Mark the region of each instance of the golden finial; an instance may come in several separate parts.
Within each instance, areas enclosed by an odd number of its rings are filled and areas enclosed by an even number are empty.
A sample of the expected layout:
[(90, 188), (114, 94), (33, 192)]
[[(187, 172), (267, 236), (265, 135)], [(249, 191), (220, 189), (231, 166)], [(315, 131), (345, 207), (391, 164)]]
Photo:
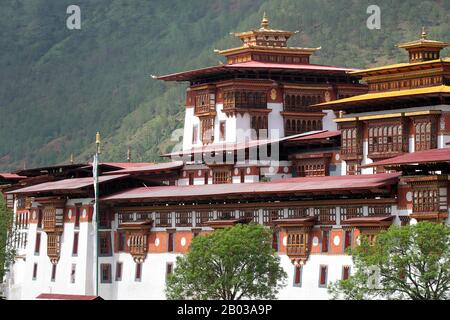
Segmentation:
[(261, 28), (264, 29), (268, 29), (269, 25), (269, 20), (266, 14), (266, 13), (265, 11), (261, 22)]
[(73, 152), (70, 156), (70, 164), (74, 164), (74, 157)]
[(131, 162), (131, 149), (132, 148), (128, 147), (127, 154), (127, 162)]
[(97, 153), (100, 153), (100, 149), (101, 137), (99, 132), (97, 132), (96, 135), (96, 141), (97, 149)]
[(425, 28), (423, 25), (422, 30), (421, 36), (423, 40), (424, 38), (424, 40), (427, 39), (428, 34), (427, 33)]

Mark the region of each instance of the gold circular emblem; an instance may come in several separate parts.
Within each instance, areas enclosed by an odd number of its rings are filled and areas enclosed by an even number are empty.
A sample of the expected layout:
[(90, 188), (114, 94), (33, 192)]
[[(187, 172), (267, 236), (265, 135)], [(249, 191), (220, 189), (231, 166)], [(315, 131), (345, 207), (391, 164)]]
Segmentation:
[(277, 92), (276, 89), (272, 89), (270, 93), (270, 96), (272, 100), (276, 100), (277, 96)]

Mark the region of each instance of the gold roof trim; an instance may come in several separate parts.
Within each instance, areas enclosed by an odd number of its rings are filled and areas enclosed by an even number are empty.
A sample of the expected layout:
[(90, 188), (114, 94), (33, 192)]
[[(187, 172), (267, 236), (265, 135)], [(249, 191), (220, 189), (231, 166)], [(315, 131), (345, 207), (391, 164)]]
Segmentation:
[(439, 110), (428, 110), (426, 111), (421, 111), (411, 112), (407, 112), (406, 111), (405, 116), (417, 116), (426, 115), (439, 114), (443, 113)]
[(263, 46), (250, 45), (248, 46), (244, 46), (238, 47), (222, 50), (218, 50), (217, 53), (221, 55), (229, 55), (234, 53), (238, 53), (242, 51), (254, 51), (266, 53), (282, 53), (305, 54), (310, 55), (317, 51), (321, 49), (321, 47), (315, 48), (288, 47)]
[(359, 117), (359, 120), (372, 120), (381, 119), (396, 118), (404, 116), (404, 113), (391, 113), (391, 114), (373, 115), (369, 116), (365, 116)]
[(372, 120), (383, 119), (398, 118), (407, 116), (408, 117), (414, 116), (429, 115), (435, 114), (439, 114), (443, 113), (439, 110), (429, 110), (425, 111), (405, 112), (398, 113), (382, 114), (356, 117), (346, 118), (338, 118), (333, 120), (338, 123), (341, 122), (359, 121)]
[(326, 102), (319, 104), (313, 106), (315, 107), (323, 107), (333, 105), (344, 104), (346, 103), (368, 101), (385, 98), (391, 98), (402, 97), (412, 95), (430, 94), (443, 93), (450, 93), (450, 86), (441, 85), (443, 86), (436, 86), (424, 88), (413, 89), (374, 93), (370, 93), (362, 95), (359, 95), (348, 98)]
[(334, 119), (334, 122), (338, 123), (345, 122), (350, 122), (357, 121), (360, 119), (357, 117), (354, 117), (350, 118), (338, 118)]
[(379, 71), (386, 71), (390, 69), (394, 69), (406, 67), (412, 67), (442, 62), (440, 63), (450, 63), (450, 58), (443, 58), (439, 59), (413, 63), (402, 63), (389, 65), (385, 66), (370, 68), (368, 69), (349, 72), (350, 74), (357, 75), (363, 75), (367, 73)]

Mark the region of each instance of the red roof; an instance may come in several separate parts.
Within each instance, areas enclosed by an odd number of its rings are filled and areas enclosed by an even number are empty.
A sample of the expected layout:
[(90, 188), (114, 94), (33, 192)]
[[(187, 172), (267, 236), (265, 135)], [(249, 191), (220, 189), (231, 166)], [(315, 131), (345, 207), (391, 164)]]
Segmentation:
[(19, 180), (27, 178), (28, 177), (18, 175), (13, 173), (0, 173), (0, 178), (2, 178), (12, 180)]
[(250, 61), (248, 62), (213, 66), (209, 67), (186, 71), (157, 77), (158, 80), (173, 81), (187, 81), (195, 76), (236, 70), (249, 69), (258, 69), (285, 70), (313, 72), (334, 72), (345, 73), (351, 71), (357, 71), (357, 69), (345, 68), (331, 66), (311, 64), (290, 64), (274, 63), (254, 61)]
[[(121, 169), (126, 169), (142, 167), (148, 166), (154, 164), (152, 163), (142, 163), (124, 162), (104, 162), (99, 164), (102, 165), (118, 168)], [(92, 165), (92, 163), (89, 164)]]
[(408, 153), (392, 158), (376, 162), (367, 165), (361, 166), (363, 167), (386, 166), (392, 166), (399, 165), (427, 163), (440, 162), (450, 162), (450, 148), (445, 148), (443, 149), (434, 149), (416, 152), (412, 153)]
[(218, 152), (233, 151), (257, 147), (270, 144), (273, 144), (285, 141), (293, 141), (292, 139), (303, 137), (307, 140), (315, 137), (314, 135), (327, 132), (328, 131), (313, 131), (309, 132), (286, 137), (277, 139), (259, 140), (253, 140), (245, 142), (239, 143), (221, 143), (205, 145), (200, 147), (194, 147), (190, 149), (184, 150), (178, 152), (174, 152), (167, 154), (162, 155), (166, 157), (175, 156), (180, 156), (198, 153), (205, 153)]
[(98, 296), (84, 295), (79, 295), (59, 294), (43, 293), (36, 297), (36, 299), (61, 300), (103, 300), (102, 298)]
[[(9, 192), (10, 193), (18, 194), (31, 193), (47, 192), (54, 191), (67, 191), (80, 189), (86, 187), (92, 186), (94, 183), (93, 177), (86, 177), (84, 178), (79, 178), (67, 179), (56, 181), (43, 183), (16, 190)], [(99, 176), (99, 183), (101, 183), (125, 177), (129, 175), (124, 174), (120, 175)]]
[(104, 173), (104, 175), (126, 174), (147, 173), (163, 171), (171, 170), (180, 168), (184, 166), (184, 163), (181, 161), (173, 161), (175, 162), (162, 163), (146, 165), (146, 166), (131, 167), (126, 169)]
[(358, 176), (333, 176), (283, 179), (270, 182), (260, 183), (220, 184), (207, 185), (175, 186), (141, 187), (128, 190), (102, 198), (103, 201), (151, 200), (174, 199), (180, 198), (187, 199), (197, 199), (201, 197), (214, 198), (230, 196), (242, 197), (244, 195), (248, 195), (257, 196), (275, 194), (325, 193), (333, 191), (336, 192), (342, 191), (375, 189), (385, 187), (397, 183), (400, 173), (392, 173), (390, 174), (360, 175)]

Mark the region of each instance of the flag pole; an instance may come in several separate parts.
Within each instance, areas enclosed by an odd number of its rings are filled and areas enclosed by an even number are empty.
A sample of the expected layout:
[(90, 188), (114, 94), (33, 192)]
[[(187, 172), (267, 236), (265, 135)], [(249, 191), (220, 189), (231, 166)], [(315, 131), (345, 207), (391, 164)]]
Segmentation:
[(99, 221), (99, 196), (98, 169), (99, 163), (100, 145), (101, 139), (100, 134), (101, 133), (97, 132), (96, 137), (96, 152), (94, 158), (93, 170), (94, 184), (94, 189), (95, 205), (94, 209), (95, 215), (94, 219), (95, 231), (95, 257), (96, 261), (95, 265), (96, 269), (95, 275), (95, 293), (97, 297), (99, 294), (98, 290), (99, 290), (98, 286), (99, 280), (99, 246), (98, 229)]

